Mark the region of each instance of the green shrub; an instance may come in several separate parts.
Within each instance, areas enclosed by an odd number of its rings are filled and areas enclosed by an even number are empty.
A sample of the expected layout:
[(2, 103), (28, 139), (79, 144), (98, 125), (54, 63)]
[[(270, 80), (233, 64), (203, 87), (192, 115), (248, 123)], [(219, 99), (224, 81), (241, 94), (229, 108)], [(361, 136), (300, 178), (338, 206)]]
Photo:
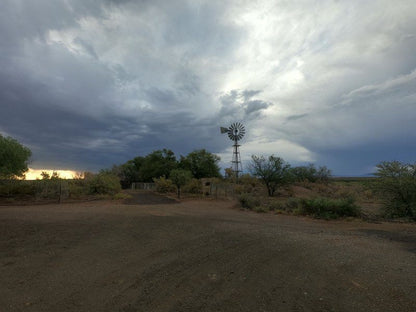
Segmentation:
[(271, 211), (275, 211), (280, 210), (278, 211), (284, 210), (284, 204), (280, 202), (276, 201), (270, 201), (268, 205), (268, 209)]
[(21, 197), (34, 196), (36, 193), (36, 188), (35, 181), (31, 181), (17, 180), (9, 179), (11, 180), (6, 180), (0, 181), (0, 197)]
[(264, 206), (260, 205), (261, 206), (257, 206), (253, 208), (253, 212), (254, 211), (258, 213), (264, 213), (268, 212), (268, 208)]
[(260, 184), (261, 184), (259, 180), (255, 177), (250, 175), (251, 174), (244, 174), (240, 176), (238, 182), (243, 185), (251, 186), (253, 188)]
[(39, 198), (46, 198), (50, 199), (53, 198), (58, 198), (60, 195), (60, 181), (58, 180), (54, 180), (48, 179), (50, 180), (44, 180), (34, 181), (36, 184), (36, 196)]
[(197, 179), (192, 179), (185, 185), (182, 187), (184, 193), (195, 194), (202, 194), (203, 189), (201, 181)]
[(317, 218), (332, 219), (343, 217), (356, 217), (360, 215), (360, 209), (355, 203), (354, 199), (352, 198), (336, 199), (324, 198), (320, 198), (308, 199), (302, 201), (302, 208), (303, 212), (307, 214), (312, 215)]
[(297, 209), (300, 211), (302, 208), (302, 201), (300, 198), (296, 198), (293, 197), (289, 198), (288, 198), (285, 204), (285, 210), (291, 212), (292, 212)]
[(68, 183), (69, 197), (76, 198), (86, 195), (89, 193), (89, 188), (87, 184), (87, 180), (81, 179), (76, 179), (68, 181)]
[(291, 168), (291, 173), (294, 180), (294, 181), (299, 182), (310, 182), (314, 183), (317, 182), (324, 183), (328, 183), (331, 176), (331, 171), (327, 168), (324, 166), (320, 167), (317, 169), (314, 164), (310, 164), (307, 166), (302, 166)]
[(416, 164), (404, 164), (397, 161), (393, 161), (391, 162), (383, 162), (377, 165), (378, 172), (375, 175), (379, 178), (374, 183), (373, 189), (384, 199), (384, 212), (387, 217), (403, 217), (412, 219), (416, 221)]
[(101, 172), (101, 173), (94, 175), (86, 180), (87, 186), (90, 194), (105, 194), (114, 195), (121, 191), (121, 186), (119, 177), (111, 173)]
[(260, 203), (259, 199), (250, 194), (246, 193), (245, 193), (238, 195), (238, 199), (242, 207), (251, 210), (260, 205)]
[(162, 193), (169, 193), (174, 192), (176, 191), (176, 187), (172, 182), (171, 180), (164, 178), (166, 177), (161, 177), (159, 178), (154, 178), (153, 180), (155, 184), (155, 188), (157, 192)]
[(246, 193), (251, 193), (251, 192), (244, 189), (246, 188), (242, 185), (236, 185), (235, 184), (234, 189), (235, 194), (240, 195)]

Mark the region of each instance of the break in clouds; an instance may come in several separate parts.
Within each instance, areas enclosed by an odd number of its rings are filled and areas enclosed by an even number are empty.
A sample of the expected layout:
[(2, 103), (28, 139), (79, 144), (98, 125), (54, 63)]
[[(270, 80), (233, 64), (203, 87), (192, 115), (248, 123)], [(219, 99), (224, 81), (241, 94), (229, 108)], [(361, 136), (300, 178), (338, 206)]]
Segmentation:
[(162, 148), (171, 148), (178, 156), (202, 147), (220, 155), (225, 167), (231, 159), (231, 142), (219, 133), (219, 126), (226, 126), (235, 121), (243, 121), (248, 131), (241, 148), (243, 163), (253, 154), (278, 155), (293, 164), (314, 163), (327, 166), (339, 175), (358, 175), (372, 172), (374, 165), (383, 160), (415, 161), (416, 139), (416, 3), (412, 0), (395, 3), (388, 1), (226, 1), (115, 1), (55, 0), (24, 1), (4, 0), (0, 13), (0, 132), (17, 139), (33, 150), (32, 167), (83, 170), (98, 170)]

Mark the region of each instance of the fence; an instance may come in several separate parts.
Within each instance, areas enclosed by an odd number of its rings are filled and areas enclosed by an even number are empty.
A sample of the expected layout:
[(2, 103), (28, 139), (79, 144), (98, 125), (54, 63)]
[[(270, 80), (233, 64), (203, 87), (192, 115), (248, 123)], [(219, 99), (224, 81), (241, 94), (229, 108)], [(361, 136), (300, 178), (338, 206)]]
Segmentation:
[(131, 184), (131, 189), (149, 190), (154, 190), (156, 187), (155, 183), (149, 183), (135, 182)]
[(0, 180), (0, 197), (5, 198), (32, 199), (55, 199), (60, 202), (65, 199), (69, 197), (70, 193), (69, 185), (68, 180)]
[[(202, 187), (201, 195), (217, 199), (235, 198), (236, 193), (234, 184), (226, 183), (222, 183), (214, 182), (209, 179), (201, 179)], [(131, 184), (131, 189), (136, 190), (156, 190), (156, 183), (151, 183), (135, 182)]]
[(224, 199), (231, 198), (235, 198), (236, 193), (235, 192), (235, 184), (225, 183), (205, 182), (203, 186), (203, 191), (204, 195), (217, 199), (223, 198)]

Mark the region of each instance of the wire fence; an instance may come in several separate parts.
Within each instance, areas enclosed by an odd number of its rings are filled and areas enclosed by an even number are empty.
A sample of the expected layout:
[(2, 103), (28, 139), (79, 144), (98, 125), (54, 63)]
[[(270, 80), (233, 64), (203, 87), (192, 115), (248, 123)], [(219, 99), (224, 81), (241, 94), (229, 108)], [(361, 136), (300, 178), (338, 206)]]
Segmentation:
[(65, 180), (62, 179), (58, 180), (0, 180), (0, 198), (4, 198), (8, 199), (12, 198), (23, 199), (33, 199), (37, 200), (46, 199), (52, 199), (60, 202), (70, 197), (71, 191), (74, 192), (76, 188), (82, 189), (84, 184), (82, 180)]
[(203, 188), (203, 194), (206, 196), (217, 199), (231, 199), (235, 198), (236, 194), (235, 189), (235, 185), (233, 184), (227, 183), (207, 182), (209, 183), (204, 183)]
[(148, 190), (155, 190), (156, 188), (156, 184), (154, 183), (149, 183), (137, 182), (133, 182), (131, 185), (131, 189)]

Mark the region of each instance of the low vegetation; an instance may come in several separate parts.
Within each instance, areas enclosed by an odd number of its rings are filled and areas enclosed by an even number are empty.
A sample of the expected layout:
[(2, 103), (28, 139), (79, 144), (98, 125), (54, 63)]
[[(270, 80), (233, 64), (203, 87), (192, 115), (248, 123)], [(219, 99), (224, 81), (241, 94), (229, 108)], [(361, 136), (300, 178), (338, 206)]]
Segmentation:
[(392, 161), (390, 162), (382, 162), (377, 165), (377, 171), (375, 175), (379, 178), (374, 183), (374, 189), (383, 201), (384, 205), (384, 213), (387, 218), (407, 218), (416, 221), (416, 164), (411, 164), (401, 163), (397, 161)]
[(86, 173), (85, 177), (68, 180), (61, 179), (58, 175), (54, 174), (50, 176), (45, 174), (41, 180), (30, 181), (13, 179), (0, 181), (0, 197), (9, 202), (23, 200), (40, 201), (45, 200), (80, 199), (92, 196), (109, 196), (112, 198), (120, 198), (121, 185), (118, 177), (106, 172), (102, 172), (97, 174)]
[(343, 217), (360, 217), (360, 208), (355, 204), (355, 200), (352, 198), (344, 198), (336, 199), (321, 197), (315, 198), (302, 200), (300, 207), (301, 210), (304, 214), (311, 215), (317, 218), (332, 219)]
[[(111, 169), (103, 170), (96, 174), (89, 173), (71, 180), (62, 180), (56, 172), (51, 175), (43, 171), (41, 180), (33, 181), (21, 180), (27, 170), (27, 165), (32, 152), (12, 138), (0, 136), (0, 198), (11, 201), (24, 199), (33, 200), (43, 199), (82, 198), (86, 196), (109, 196), (116, 199), (122, 199), (127, 196), (121, 192), (121, 188), (129, 188), (133, 182), (154, 182), (156, 191), (162, 193), (176, 193), (179, 198), (182, 193), (197, 196), (214, 195), (209, 192), (215, 192), (215, 198), (222, 195), (237, 198), (242, 208), (260, 212), (288, 213), (298, 215), (309, 215), (319, 218), (330, 219), (342, 217), (360, 217), (367, 218), (382, 217), (390, 219), (395, 218), (416, 221), (416, 165), (394, 161), (378, 163), (375, 178), (332, 178), (330, 170), (324, 166), (316, 167), (312, 164), (304, 166), (293, 167), (281, 158), (273, 155), (267, 157), (253, 155), (248, 167), (250, 174), (244, 174), (237, 179), (230, 168), (225, 169), (225, 178), (221, 177), (218, 164), (221, 158), (203, 149), (194, 151), (178, 159), (170, 149), (157, 150), (143, 157), (138, 156), (121, 165), (115, 165)], [(382, 211), (374, 212), (381, 207)]]

